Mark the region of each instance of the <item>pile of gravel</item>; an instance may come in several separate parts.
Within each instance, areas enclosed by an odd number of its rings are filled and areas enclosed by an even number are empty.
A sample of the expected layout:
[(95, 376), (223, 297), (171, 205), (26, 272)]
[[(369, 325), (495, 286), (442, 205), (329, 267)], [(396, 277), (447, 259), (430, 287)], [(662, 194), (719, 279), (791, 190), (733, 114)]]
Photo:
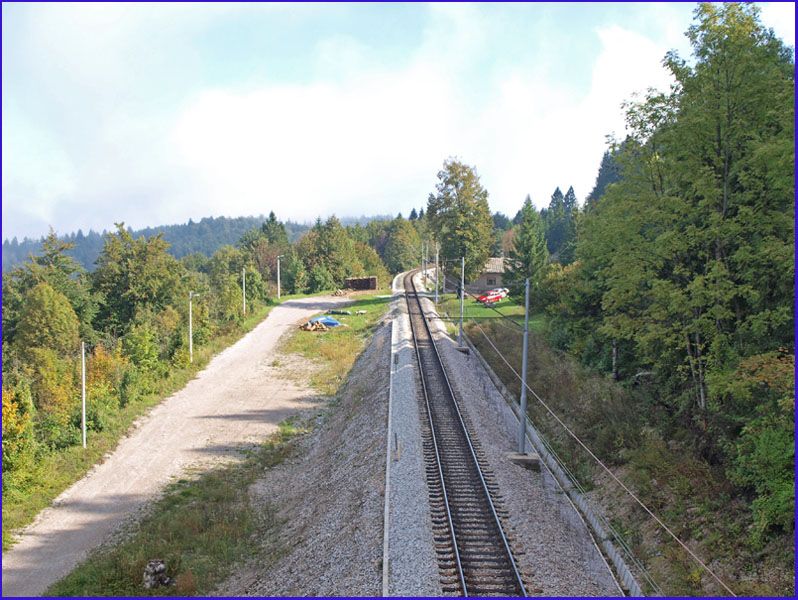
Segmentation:
[(252, 486), (250, 493), (256, 505), (278, 508), (277, 519), (283, 522), (275, 539), (264, 539), (260, 555), (237, 569), (213, 595), (251, 596), (352, 595), (380, 595), (382, 587), (383, 513), (390, 341), (390, 326), (381, 325), (369, 345), (356, 362), (344, 387), (323, 416), (314, 431), (304, 439), (295, 457), (268, 471)]

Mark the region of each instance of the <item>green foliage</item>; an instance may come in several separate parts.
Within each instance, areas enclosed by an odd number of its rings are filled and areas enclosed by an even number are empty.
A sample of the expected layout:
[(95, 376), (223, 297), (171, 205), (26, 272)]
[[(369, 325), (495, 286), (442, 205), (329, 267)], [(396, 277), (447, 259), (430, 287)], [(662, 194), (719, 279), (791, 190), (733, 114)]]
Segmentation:
[[(783, 395), (770, 393), (772, 378), (751, 383), (751, 361), (771, 373), (793, 341), (794, 161), (794, 63), (791, 51), (758, 22), (758, 9), (752, 4), (704, 4), (696, 8), (696, 19), (688, 34), (694, 55), (689, 63), (672, 52), (663, 61), (677, 82), (668, 94), (649, 91), (643, 98), (626, 106), (628, 138), (614, 147), (601, 166), (609, 172), (595, 187), (589, 210), (577, 219), (576, 263), (550, 272), (543, 287), (550, 319), (550, 338), (589, 365), (608, 372), (615, 359), (620, 379), (643, 387), (648, 424), (666, 440), (680, 439), (698, 457), (726, 471), (739, 490), (751, 493), (757, 544), (793, 527), (793, 428), (791, 402)], [(555, 194), (546, 216), (565, 211), (565, 198)], [(781, 369), (787, 376), (782, 389), (793, 390), (793, 369)]]
[(311, 269), (308, 282), (308, 290), (312, 293), (323, 291), (328, 291), (334, 289), (336, 285), (335, 281), (330, 273), (324, 266), (317, 264)]
[(49, 235), (43, 240), (41, 254), (32, 257), (31, 261), (3, 276), (3, 341), (13, 341), (19, 322), (19, 318), (25, 307), (25, 297), (28, 292), (39, 284), (44, 283), (66, 298), (78, 317), (80, 334), (83, 339), (90, 342), (96, 337), (91, 323), (97, 312), (97, 296), (90, 288), (90, 283), (83, 269), (66, 253), (71, 249), (71, 244), (60, 241), (52, 230)]
[(144, 372), (154, 372), (158, 371), (160, 364), (159, 358), (160, 352), (155, 328), (145, 319), (132, 325), (123, 339), (123, 346), (125, 354), (138, 369)]
[(545, 237), (544, 226), (539, 214), (532, 205), (531, 200), (528, 196), (521, 210), (522, 217), (513, 240), (513, 247), (507, 261), (507, 271), (505, 279), (514, 295), (524, 294), (525, 279), (529, 278), (531, 293), (537, 291), (544, 277), (548, 261), (548, 254)]
[(443, 169), (439, 171), (435, 194), (430, 194), (427, 209), (427, 216), (433, 236), (440, 244), (441, 257), (446, 260), (458, 260), (465, 256), (465, 277), (468, 282), (482, 272), (493, 245), (493, 223), (488, 205), (488, 192), (482, 187), (475, 169), (453, 158), (449, 158), (444, 162)]
[(744, 402), (754, 404), (757, 417), (745, 424), (734, 448), (735, 456), (729, 474), (736, 483), (754, 490), (757, 496), (752, 505), (756, 526), (752, 535), (753, 542), (760, 545), (770, 532), (778, 529), (790, 533), (794, 528), (794, 400), (793, 391), (794, 355), (783, 353), (773, 352), (750, 357), (742, 361), (730, 384), (736, 388), (736, 396)]
[(130, 323), (138, 310), (145, 309), (157, 312), (188, 293), (180, 283), (185, 274), (184, 267), (173, 257), (167, 253), (168, 244), (160, 237), (134, 239), (122, 224), (117, 224), (117, 232), (106, 237), (105, 245), (97, 261), (97, 268), (93, 274), (94, 287), (103, 298), (98, 315), (98, 326), (117, 334), (122, 332), (126, 324)]
[(40, 283), (34, 287), (25, 295), (23, 305), (20, 313), (15, 342), (23, 355), (31, 348), (45, 348), (53, 350), (62, 355), (73, 355), (79, 352), (80, 343), (78, 318), (67, 299), (64, 295), (56, 291), (46, 283)]
[[(357, 241), (335, 216), (331, 216), (325, 223), (319, 219), (311, 231), (300, 240), (295, 249), (304, 266), (304, 271), (308, 274), (307, 289), (312, 292), (343, 287), (346, 277), (367, 276), (376, 276), (380, 279), (388, 278), (387, 272), (375, 250), (364, 243)], [(370, 222), (365, 229), (369, 234), (377, 230)]]
[[(564, 197), (558, 186), (553, 193), (548, 209), (544, 209), (541, 214), (545, 224), (545, 235), (548, 250), (554, 260), (564, 265), (570, 264), (574, 259), (574, 255), (576, 240), (576, 225), (578, 213), (577, 203), (573, 187), (570, 187)], [(523, 220), (523, 213), (519, 216)]]
[(301, 294), (307, 291), (309, 282), (308, 275), (303, 262), (299, 257), (293, 246), (289, 251), (281, 262), (281, 286), (285, 293), (292, 294)]
[(384, 247), (383, 257), (387, 268), (391, 273), (398, 273), (412, 268), (417, 265), (419, 261), (421, 242), (417, 230), (410, 221), (402, 219), (395, 219), (388, 230), (387, 242)]
[(12, 473), (18, 473), (32, 468), (36, 449), (33, 426), (35, 415), (35, 410), (28, 385), (19, 385), (14, 388), (2, 388), (2, 449), (3, 489), (18, 480), (10, 478)]
[(588, 195), (585, 201), (585, 211), (588, 212), (594, 208), (596, 204), (604, 194), (610, 185), (620, 180), (620, 170), (612, 151), (606, 150), (602, 158), (594, 187)]

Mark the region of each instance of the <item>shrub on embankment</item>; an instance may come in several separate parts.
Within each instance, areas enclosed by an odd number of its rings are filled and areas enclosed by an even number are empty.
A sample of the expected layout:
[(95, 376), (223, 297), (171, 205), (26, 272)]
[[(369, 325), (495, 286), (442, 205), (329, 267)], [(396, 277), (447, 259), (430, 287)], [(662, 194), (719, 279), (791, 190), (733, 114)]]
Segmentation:
[[(713, 464), (701, 455), (687, 433), (662, 424), (658, 419), (664, 400), (656, 387), (646, 384), (644, 378), (622, 384), (581, 367), (573, 358), (549, 346), (542, 334), (530, 333), (529, 341), (528, 383), (575, 434), (683, 540), (719, 573), (735, 592), (743, 594), (790, 595), (794, 589), (792, 531), (782, 495), (793, 486), (765, 469), (779, 452), (778, 460), (790, 461), (790, 452), (783, 440), (792, 440), (788, 424), (756, 423), (746, 429), (740, 444), (751, 444), (744, 463)], [(679, 595), (718, 594), (723, 590), (608, 476), (529, 393), (527, 412), (562, 460), (600, 506), (666, 594)], [(467, 326), (468, 336), (511, 392), (518, 398), (521, 382), (485, 339), (485, 334), (519, 374), (521, 365), (522, 331), (506, 323), (484, 322)], [(763, 373), (760, 363), (748, 365), (752, 381), (765, 378), (784, 394), (791, 357), (785, 357), (781, 388), (773, 371)], [(763, 529), (761, 510), (770, 510), (771, 526)], [(766, 434), (767, 445), (760, 440), (762, 430), (778, 431), (780, 426), (785, 435)], [(756, 496), (756, 485), (769, 486), (765, 495)]]

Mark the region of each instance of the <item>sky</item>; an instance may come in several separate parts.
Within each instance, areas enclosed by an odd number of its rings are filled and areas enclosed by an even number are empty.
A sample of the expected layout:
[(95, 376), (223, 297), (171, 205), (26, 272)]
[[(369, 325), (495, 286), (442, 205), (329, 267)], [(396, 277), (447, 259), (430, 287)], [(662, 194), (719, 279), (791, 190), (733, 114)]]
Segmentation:
[[(592, 189), (608, 135), (623, 136), (622, 102), (651, 87), (667, 90), (671, 80), (660, 62), (670, 48), (689, 57), (688, 30), (694, 3), (377, 4), (135, 3), (2, 3), (2, 238), (41, 237), (51, 225), (58, 233), (109, 229), (120, 220), (135, 228), (197, 220), (206, 216), (236, 216), (275, 213), (281, 220), (310, 221), (336, 213), (339, 217), (404, 213), (425, 206), (445, 159), (453, 156), (475, 167), (489, 195), (490, 209), (514, 216), (528, 193), (537, 207), (547, 206), (554, 189), (573, 186), (580, 203)], [(794, 3), (762, 3), (762, 21), (794, 48)]]

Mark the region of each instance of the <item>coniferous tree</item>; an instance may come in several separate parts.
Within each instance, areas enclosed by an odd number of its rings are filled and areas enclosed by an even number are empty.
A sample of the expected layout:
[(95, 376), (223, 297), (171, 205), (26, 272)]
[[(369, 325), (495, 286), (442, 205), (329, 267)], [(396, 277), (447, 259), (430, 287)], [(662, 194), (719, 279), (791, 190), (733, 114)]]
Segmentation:
[(539, 288), (540, 283), (543, 279), (548, 261), (548, 253), (546, 245), (544, 225), (540, 216), (531, 203), (531, 199), (527, 196), (521, 210), (521, 221), (516, 227), (511, 249), (507, 263), (507, 271), (505, 280), (514, 295), (523, 294), (526, 277), (530, 279), (530, 290), (534, 292)]
[(584, 212), (590, 212), (598, 201), (604, 194), (608, 186), (620, 180), (620, 170), (612, 152), (608, 149), (603, 155), (593, 190), (589, 193), (585, 201)]

